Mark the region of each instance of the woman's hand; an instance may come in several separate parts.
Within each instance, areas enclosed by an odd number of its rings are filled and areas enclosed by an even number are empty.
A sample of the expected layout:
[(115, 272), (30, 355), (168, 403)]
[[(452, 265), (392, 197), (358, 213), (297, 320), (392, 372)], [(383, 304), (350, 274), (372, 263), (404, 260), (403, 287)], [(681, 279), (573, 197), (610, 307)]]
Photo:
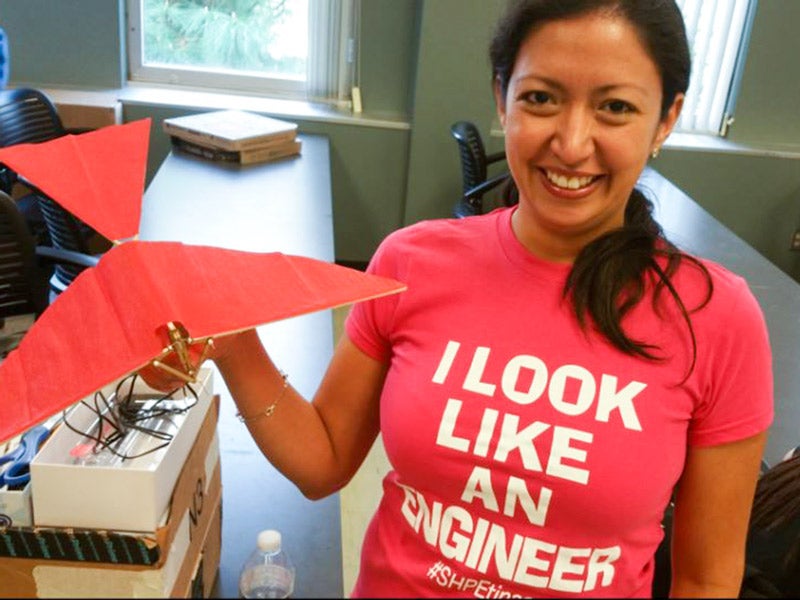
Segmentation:
[(235, 354), (235, 349), (245, 331), (212, 338), (204, 338), (190, 344), (182, 343), (180, 350), (174, 350), (162, 358), (152, 361), (140, 369), (138, 373), (148, 386), (163, 392), (170, 392), (180, 388), (187, 383), (191, 382), (205, 360), (225, 360)]

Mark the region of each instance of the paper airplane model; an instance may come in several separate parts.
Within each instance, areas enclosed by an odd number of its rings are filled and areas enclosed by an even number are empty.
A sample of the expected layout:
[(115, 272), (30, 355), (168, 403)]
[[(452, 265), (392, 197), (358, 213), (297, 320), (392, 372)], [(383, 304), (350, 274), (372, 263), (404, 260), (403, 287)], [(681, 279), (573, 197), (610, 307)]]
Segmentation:
[[(258, 253), (170, 242), (132, 240), (117, 245), (103, 255), (97, 266), (83, 271), (40, 316), (13, 352), (0, 364), (0, 440), (4, 440), (66, 408), (108, 384), (188, 344), (296, 316), (405, 290), (402, 283), (315, 259), (278, 253)], [(37, 189), (111, 239), (124, 239), (136, 236), (142, 199), (146, 151), (149, 133), (149, 119), (71, 137), (70, 143), (61, 138), (38, 144), (26, 144), (0, 149), (0, 162), (19, 173)], [(106, 210), (98, 204), (136, 204)], [(39, 168), (45, 156), (50, 168)], [(72, 194), (73, 188), (92, 193)]]

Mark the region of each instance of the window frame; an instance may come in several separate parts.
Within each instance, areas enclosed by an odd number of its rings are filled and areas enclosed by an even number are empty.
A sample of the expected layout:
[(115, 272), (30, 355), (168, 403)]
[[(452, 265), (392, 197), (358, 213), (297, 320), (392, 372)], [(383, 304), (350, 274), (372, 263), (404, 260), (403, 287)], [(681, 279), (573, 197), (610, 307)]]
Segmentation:
[(360, 0), (312, 0), (309, 5), (309, 63), (305, 80), (288, 77), (273, 77), (266, 75), (234, 74), (221, 69), (198, 69), (170, 65), (162, 66), (143, 65), (142, 6), (143, 0), (126, 0), (126, 35), (128, 55), (128, 81), (143, 84), (151, 84), (236, 93), (246, 93), (262, 96), (292, 99), (309, 99), (319, 102), (329, 102), (349, 106), (356, 57), (350, 49), (357, 46), (357, 19), (360, 8)]

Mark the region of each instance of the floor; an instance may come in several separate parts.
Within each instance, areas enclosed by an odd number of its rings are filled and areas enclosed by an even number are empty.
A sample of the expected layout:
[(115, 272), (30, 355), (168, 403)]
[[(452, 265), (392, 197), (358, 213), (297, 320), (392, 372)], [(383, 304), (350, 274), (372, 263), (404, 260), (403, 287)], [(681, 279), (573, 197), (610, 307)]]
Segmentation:
[[(350, 483), (340, 491), (341, 534), (342, 554), (343, 588), (346, 596), (352, 589), (357, 575), (361, 544), (367, 525), (379, 502), (382, 488), (381, 482), (389, 467), (380, 437), (376, 442), (364, 463)], [(334, 326), (334, 334), (338, 337), (342, 330), (342, 325), (349, 308), (345, 307), (333, 310)]]

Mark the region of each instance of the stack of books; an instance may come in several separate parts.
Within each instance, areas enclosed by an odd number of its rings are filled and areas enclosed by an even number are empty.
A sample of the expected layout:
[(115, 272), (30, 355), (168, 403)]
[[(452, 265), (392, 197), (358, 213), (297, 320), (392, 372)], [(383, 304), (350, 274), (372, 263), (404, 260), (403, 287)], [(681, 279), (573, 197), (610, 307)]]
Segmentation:
[(301, 141), (297, 139), (297, 124), (245, 111), (231, 110), (222, 110), (165, 119), (163, 123), (163, 130), (169, 135), (174, 148), (215, 161), (233, 162), (244, 165), (271, 161), (301, 153)]

